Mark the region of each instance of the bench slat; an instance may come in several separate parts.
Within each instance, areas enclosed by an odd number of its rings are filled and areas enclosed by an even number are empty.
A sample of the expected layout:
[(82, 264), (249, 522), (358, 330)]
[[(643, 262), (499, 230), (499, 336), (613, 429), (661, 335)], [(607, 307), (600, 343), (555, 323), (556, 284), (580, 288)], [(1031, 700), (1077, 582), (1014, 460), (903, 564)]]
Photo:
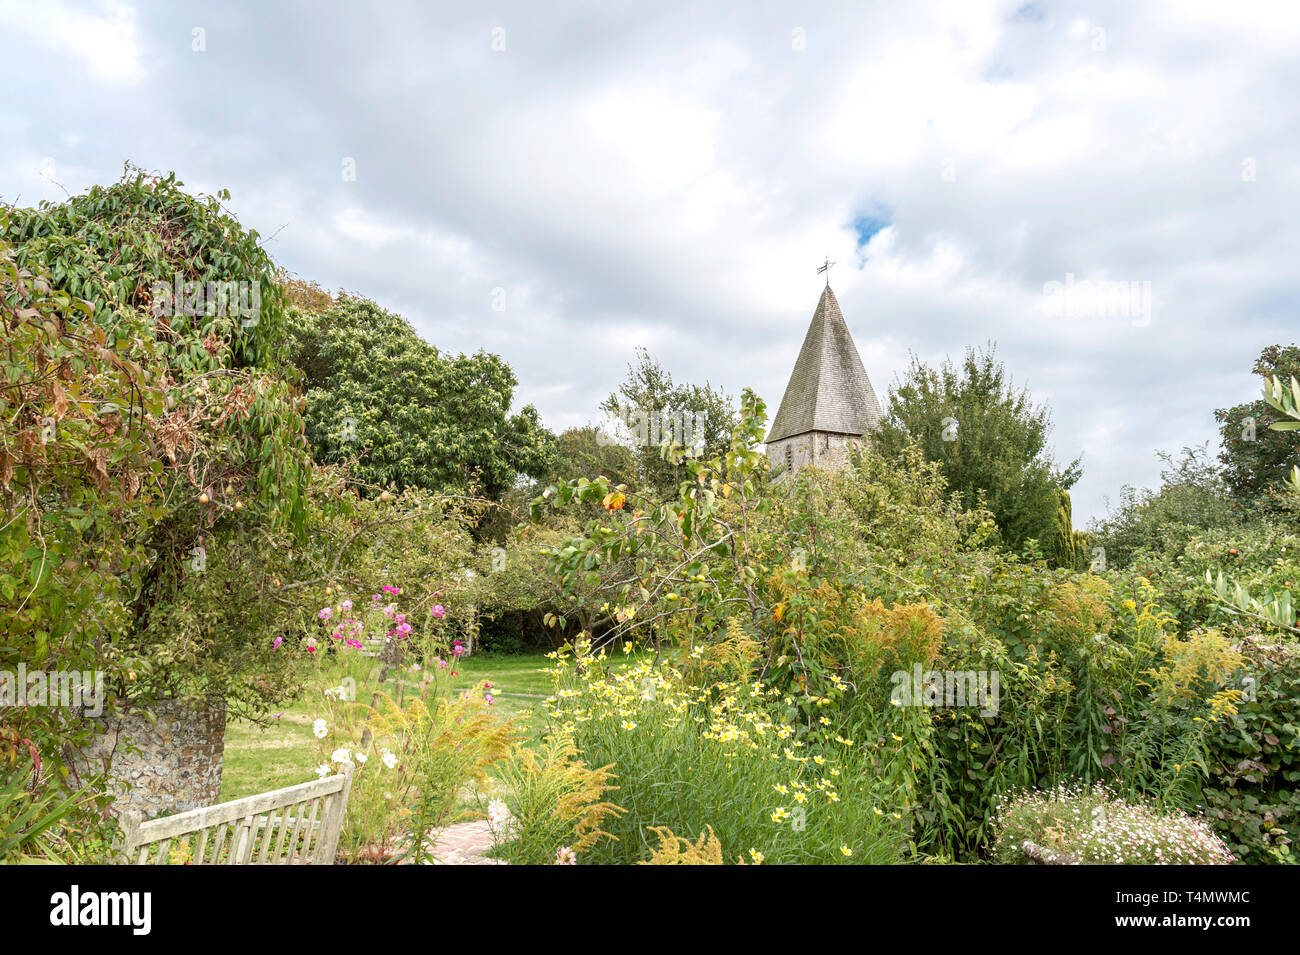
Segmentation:
[(244, 817), (305, 802), (310, 798), (339, 791), (343, 785), (342, 774), (212, 806), (191, 810), (167, 817), (140, 823), (139, 839), (150, 842), (232, 822)]
[(192, 858), (193, 864), (333, 864), (355, 767), (345, 764), (342, 772), (334, 776), (146, 822), (133, 813), (122, 814), (118, 859), (129, 863), (147, 864), (154, 850), (158, 853), (154, 864), (168, 864), (170, 846), (178, 839), (188, 845), (189, 837), (197, 833), (197, 848)]

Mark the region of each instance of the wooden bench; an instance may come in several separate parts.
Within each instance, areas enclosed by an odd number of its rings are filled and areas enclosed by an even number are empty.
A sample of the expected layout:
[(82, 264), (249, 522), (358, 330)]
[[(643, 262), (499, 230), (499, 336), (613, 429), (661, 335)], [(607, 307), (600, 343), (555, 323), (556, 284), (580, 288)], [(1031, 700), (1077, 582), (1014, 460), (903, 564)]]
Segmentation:
[(137, 813), (122, 814), (118, 853), (118, 864), (333, 865), (352, 781), (353, 766), (347, 763), (341, 773), (318, 780), (144, 822)]

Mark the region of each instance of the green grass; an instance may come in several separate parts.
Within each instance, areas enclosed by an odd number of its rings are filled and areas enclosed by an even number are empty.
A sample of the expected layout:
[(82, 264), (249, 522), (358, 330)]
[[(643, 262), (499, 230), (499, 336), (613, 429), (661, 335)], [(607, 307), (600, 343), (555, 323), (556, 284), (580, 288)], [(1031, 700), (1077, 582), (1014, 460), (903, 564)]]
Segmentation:
[[(227, 725), (221, 799), (226, 801), (315, 779), (315, 769), (321, 758), (311, 727), (318, 713), (314, 698), (303, 697), (263, 727), (245, 720), (233, 720)], [(490, 681), (496, 689), (495, 711), (503, 719), (518, 718), (521, 732), (531, 738), (539, 735), (542, 723), (539, 705), (552, 688), (551, 678), (540, 671), (551, 662), (540, 653), (509, 656), (478, 655), (460, 660), (454, 686), (464, 690)]]

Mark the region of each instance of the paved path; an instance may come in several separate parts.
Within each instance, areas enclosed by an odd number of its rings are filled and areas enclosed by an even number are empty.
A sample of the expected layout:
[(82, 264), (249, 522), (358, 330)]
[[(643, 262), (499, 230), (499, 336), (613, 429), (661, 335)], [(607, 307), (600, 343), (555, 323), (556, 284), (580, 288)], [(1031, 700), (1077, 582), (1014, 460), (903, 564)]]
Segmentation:
[(493, 838), (487, 820), (477, 820), (450, 825), (438, 834), (432, 852), (439, 865), (502, 865), (508, 863), (483, 855), (493, 847)]

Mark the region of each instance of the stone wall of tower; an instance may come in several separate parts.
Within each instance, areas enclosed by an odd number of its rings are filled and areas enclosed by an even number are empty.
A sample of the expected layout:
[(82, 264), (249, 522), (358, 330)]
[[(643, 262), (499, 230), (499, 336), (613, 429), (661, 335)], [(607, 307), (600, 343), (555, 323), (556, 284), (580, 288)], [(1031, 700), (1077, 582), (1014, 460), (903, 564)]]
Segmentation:
[(826, 470), (840, 469), (848, 465), (850, 448), (861, 445), (863, 438), (859, 436), (822, 432), (807, 432), (802, 434), (776, 440), (765, 445), (773, 473), (788, 472), (795, 473), (802, 468), (811, 464)]

